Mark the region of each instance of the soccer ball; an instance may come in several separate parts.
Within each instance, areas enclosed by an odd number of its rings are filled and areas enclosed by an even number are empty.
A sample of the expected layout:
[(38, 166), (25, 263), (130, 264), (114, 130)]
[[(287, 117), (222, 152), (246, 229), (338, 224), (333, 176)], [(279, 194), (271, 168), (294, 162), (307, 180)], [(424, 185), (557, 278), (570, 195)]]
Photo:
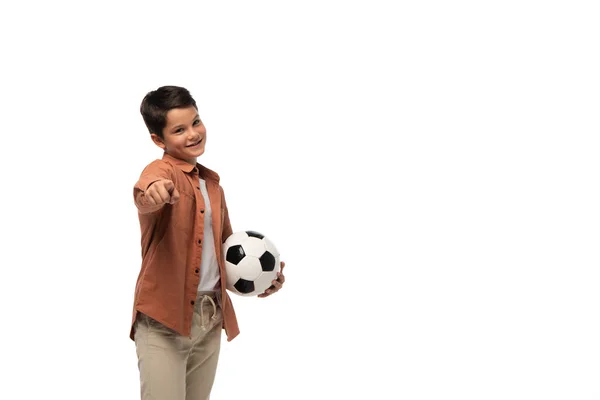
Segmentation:
[(227, 289), (241, 296), (255, 296), (262, 293), (271, 286), (271, 282), (277, 278), (277, 274), (280, 270), (280, 255), (274, 244), (262, 234), (254, 231), (240, 231), (229, 236), (223, 244), (223, 250), (227, 279)]

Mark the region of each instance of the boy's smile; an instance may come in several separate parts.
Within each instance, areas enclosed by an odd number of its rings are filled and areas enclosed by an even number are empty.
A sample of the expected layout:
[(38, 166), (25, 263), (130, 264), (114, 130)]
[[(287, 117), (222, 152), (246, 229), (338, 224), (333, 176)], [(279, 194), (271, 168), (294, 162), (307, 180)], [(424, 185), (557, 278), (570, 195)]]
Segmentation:
[(186, 146), (189, 147), (196, 147), (196, 146), (200, 145), (203, 139), (201, 137), (196, 143)]
[(166, 117), (166, 124), (163, 130), (163, 139), (154, 133), (151, 134), (153, 142), (170, 155), (174, 157), (195, 165), (198, 157), (204, 154), (206, 138), (206, 129), (199, 117), (198, 112), (194, 106), (183, 108), (175, 108), (168, 111)]

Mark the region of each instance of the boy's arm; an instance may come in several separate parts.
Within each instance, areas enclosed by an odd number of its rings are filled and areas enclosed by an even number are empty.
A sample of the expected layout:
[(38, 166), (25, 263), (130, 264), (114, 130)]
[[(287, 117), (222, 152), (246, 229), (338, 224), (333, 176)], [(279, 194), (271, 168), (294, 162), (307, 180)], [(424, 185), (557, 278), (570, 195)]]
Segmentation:
[(153, 162), (144, 169), (138, 181), (134, 186), (134, 192), (133, 190), (135, 204), (140, 214), (146, 214), (155, 212), (161, 209), (165, 203), (156, 205), (153, 201), (146, 196), (146, 193), (149, 187), (155, 182), (163, 180), (172, 180), (170, 166), (162, 162)]
[(222, 205), (223, 203), (224, 213), (223, 225), (222, 234), (222, 238), (221, 242), (224, 243), (229, 236), (233, 233), (231, 225), (229, 218), (228, 210), (225, 198), (224, 192), (222, 187), (221, 186)]

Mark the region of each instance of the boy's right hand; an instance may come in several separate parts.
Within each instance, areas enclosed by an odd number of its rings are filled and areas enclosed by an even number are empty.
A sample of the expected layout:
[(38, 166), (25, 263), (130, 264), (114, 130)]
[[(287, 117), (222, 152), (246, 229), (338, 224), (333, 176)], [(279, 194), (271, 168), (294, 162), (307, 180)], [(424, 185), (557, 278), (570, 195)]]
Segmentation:
[(145, 196), (149, 205), (153, 205), (174, 204), (179, 200), (180, 196), (172, 181), (167, 179), (162, 179), (164, 180), (159, 180), (152, 183), (145, 192)]

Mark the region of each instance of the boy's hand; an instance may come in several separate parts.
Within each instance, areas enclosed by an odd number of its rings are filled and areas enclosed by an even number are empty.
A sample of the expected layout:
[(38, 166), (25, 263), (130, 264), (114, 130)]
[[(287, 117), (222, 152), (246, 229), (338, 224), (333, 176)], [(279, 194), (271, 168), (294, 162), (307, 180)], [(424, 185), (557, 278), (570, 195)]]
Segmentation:
[(280, 264), (281, 265), (280, 270), (277, 275), (278, 276), (277, 280), (272, 280), (272, 285), (268, 288), (266, 289), (264, 293), (258, 295), (257, 297), (263, 298), (268, 296), (280, 290), (282, 286), (285, 281), (285, 276), (283, 275), (283, 271), (285, 264), (282, 260)]
[(149, 205), (175, 204), (179, 199), (180, 196), (172, 181), (167, 179), (163, 179), (155, 182), (151, 184), (145, 192), (145, 196)]

